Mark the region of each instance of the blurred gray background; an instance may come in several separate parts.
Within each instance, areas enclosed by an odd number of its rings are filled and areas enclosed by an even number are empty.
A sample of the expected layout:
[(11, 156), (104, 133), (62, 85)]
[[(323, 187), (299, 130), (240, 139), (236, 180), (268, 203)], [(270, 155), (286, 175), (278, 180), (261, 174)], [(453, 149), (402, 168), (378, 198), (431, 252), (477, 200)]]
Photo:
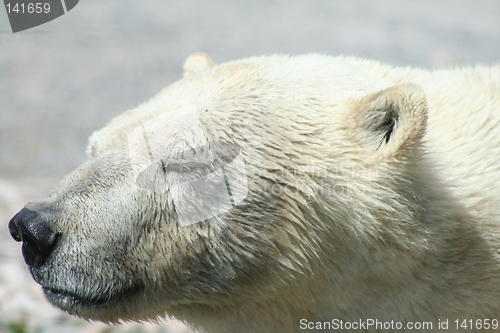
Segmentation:
[[(0, 332), (10, 332), (9, 325), (26, 325), (27, 331), (56, 332), (80, 332), (103, 331), (103, 326), (76, 321), (49, 307), (30, 278), (21, 257), (20, 246), (9, 238), (6, 226), (10, 217), (28, 201), (45, 196), (57, 180), (84, 161), (87, 136), (118, 114), (143, 102), (180, 77), (184, 59), (193, 52), (202, 51), (209, 53), (216, 63), (247, 56), (276, 53), (297, 54), (316, 52), (335, 55), (344, 54), (375, 59), (395, 65), (435, 68), (481, 64), (498, 64), (500, 60), (500, 0), (422, 0), (418, 1), (384, 0), (375, 1), (361, 0), (342, 1), (332, 0), (307, 1), (303, 0), (238, 1), (234, 0), (186, 1), (121, 0), (117, 1), (82, 0), (76, 7), (65, 15), (41, 26), (15, 34), (11, 32), (5, 10), (0, 7)], [(161, 332), (185, 332), (181, 326), (168, 322)], [(149, 332), (161, 331), (152, 327), (143, 329)], [(121, 328), (126, 331), (138, 328)]]

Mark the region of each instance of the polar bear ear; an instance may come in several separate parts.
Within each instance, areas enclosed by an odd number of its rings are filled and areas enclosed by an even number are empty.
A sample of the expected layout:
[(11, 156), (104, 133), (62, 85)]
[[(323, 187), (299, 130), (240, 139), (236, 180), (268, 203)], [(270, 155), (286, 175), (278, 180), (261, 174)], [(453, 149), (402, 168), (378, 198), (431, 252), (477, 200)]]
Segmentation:
[(408, 150), (415, 146), (420, 140), (424, 134), (426, 125), (427, 115), (427, 106), (426, 99), (422, 90), (417, 86), (413, 84), (406, 84), (392, 87), (362, 98), (354, 103), (354, 109), (352, 114), (357, 125), (361, 127), (361, 137), (364, 143), (368, 144), (369, 150), (376, 151), (376, 156), (384, 158), (389, 156), (398, 157), (404, 156)]
[(199, 52), (189, 56), (185, 61), (183, 66), (184, 72), (183, 76), (185, 77), (186, 76), (190, 74), (195, 72), (213, 67), (214, 65), (213, 61), (211, 59), (206, 53)]

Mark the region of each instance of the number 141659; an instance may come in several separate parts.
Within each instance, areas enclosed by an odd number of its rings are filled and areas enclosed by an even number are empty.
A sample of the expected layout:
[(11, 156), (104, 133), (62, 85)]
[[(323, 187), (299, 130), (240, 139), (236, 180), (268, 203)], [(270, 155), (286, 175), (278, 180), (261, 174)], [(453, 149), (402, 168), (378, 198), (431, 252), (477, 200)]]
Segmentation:
[(19, 4), (20, 3), (16, 3), (12, 5), (10, 3), (6, 4), (6, 6), (8, 14), (12, 13), (16, 13), (20, 14), (29, 13), (29, 14), (36, 13), (38, 14), (43, 13), (49, 13), (50, 11), (50, 4), (48, 3), (26, 3), (28, 4), (23, 3)]
[(481, 319), (475, 320), (469, 319), (471, 320), (455, 320), (456, 328), (458, 329), (481, 330), (488, 330), (492, 329), (497, 330), (499, 327), (499, 321), (496, 319)]

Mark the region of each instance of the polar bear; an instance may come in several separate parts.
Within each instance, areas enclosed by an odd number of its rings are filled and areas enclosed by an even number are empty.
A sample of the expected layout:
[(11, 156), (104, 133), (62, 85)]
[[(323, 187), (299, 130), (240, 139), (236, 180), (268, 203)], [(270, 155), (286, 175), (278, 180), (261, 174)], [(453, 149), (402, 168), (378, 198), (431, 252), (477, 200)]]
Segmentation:
[(437, 332), (446, 329), (456, 332), (485, 332), (499, 329), (500, 308), (500, 66), (431, 71), (408, 68), (397, 68), (362, 59), (319, 55), (254, 57), (215, 66), (206, 54), (196, 54), (186, 59), (184, 78), (166, 88), (148, 102), (122, 114), (91, 136), (88, 149), (89, 160), (61, 181), (48, 198), (27, 204), (8, 224), (14, 240), (22, 241), (23, 255), (33, 277), (53, 305), (82, 318), (107, 322), (153, 320), (166, 316), (175, 317), (204, 332), (401, 331)]

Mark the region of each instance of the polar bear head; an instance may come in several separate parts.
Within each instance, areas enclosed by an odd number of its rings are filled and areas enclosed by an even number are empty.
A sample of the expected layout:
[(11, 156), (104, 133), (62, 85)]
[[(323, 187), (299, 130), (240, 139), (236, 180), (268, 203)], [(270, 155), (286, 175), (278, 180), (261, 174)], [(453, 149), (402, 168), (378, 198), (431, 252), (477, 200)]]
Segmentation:
[(358, 273), (352, 261), (369, 264), (369, 251), (391, 242), (408, 249), (421, 240), (414, 229), (409, 237), (403, 232), (420, 212), (417, 189), (412, 185), (412, 163), (417, 163), (426, 120), (426, 102), (420, 89), (410, 84), (390, 85), (377, 77), (363, 74), (362, 66), (378, 68), (374, 63), (314, 55), (299, 57), (276, 56), (251, 58), (215, 66), (206, 55), (196, 54), (186, 61), (184, 78), (168, 87), (148, 102), (117, 117), (89, 139), (89, 160), (62, 180), (47, 199), (30, 203), (13, 218), (9, 226), (14, 239), (23, 242), (23, 255), (35, 281), (41, 285), (48, 300), (57, 307), (81, 317), (109, 322), (151, 319), (168, 314), (195, 323), (230, 311), (262, 306), (271, 313), (284, 304), (303, 303), (304, 308), (312, 304), (298, 300), (306, 293), (321, 295), (318, 283), (335, 295), (346, 297), (345, 284)]

